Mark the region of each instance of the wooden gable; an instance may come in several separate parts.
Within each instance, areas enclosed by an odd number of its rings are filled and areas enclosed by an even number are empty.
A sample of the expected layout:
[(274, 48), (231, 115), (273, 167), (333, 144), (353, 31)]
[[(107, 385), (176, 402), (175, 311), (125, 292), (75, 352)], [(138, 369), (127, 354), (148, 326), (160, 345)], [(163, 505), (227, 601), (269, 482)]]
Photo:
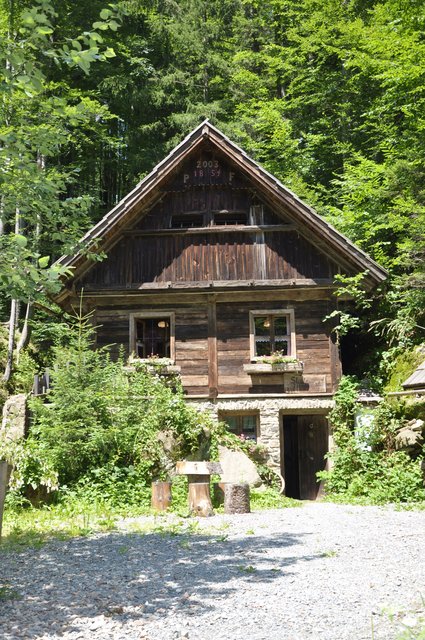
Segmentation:
[(260, 167), (209, 123), (203, 123), (93, 229), (82, 240), (87, 248), (94, 242), (108, 254), (102, 263), (92, 263), (81, 254), (63, 257), (60, 262), (75, 269), (71, 283), (78, 289), (93, 290), (139, 290), (144, 288), (249, 286), (253, 285), (284, 286), (290, 283), (298, 283), (331, 285), (337, 272), (352, 274), (367, 270), (370, 287), (385, 278), (384, 270), (334, 229)]

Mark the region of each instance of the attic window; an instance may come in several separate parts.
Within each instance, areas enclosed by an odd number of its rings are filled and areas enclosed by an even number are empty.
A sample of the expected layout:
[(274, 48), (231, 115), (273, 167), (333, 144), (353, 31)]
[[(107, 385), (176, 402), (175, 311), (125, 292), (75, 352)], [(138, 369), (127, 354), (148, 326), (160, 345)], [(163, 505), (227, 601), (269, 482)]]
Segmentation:
[(171, 221), (171, 228), (177, 229), (182, 228), (188, 228), (203, 227), (203, 214), (194, 214), (185, 214), (172, 216)]
[(215, 212), (213, 217), (214, 221), (214, 225), (218, 226), (223, 225), (247, 225), (247, 216), (246, 212), (236, 211), (232, 211), (222, 210), (224, 211)]

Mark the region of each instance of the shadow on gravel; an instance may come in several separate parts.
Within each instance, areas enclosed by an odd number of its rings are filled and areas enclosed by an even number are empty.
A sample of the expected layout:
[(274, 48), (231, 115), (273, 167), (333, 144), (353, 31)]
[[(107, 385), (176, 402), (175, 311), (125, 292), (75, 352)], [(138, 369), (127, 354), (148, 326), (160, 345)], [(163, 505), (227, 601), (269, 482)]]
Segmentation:
[[(60, 637), (65, 632), (78, 631), (79, 623), (71, 623), (75, 617), (93, 618), (102, 614), (121, 624), (148, 618), (152, 614), (158, 617), (181, 611), (188, 615), (194, 615), (220, 608), (220, 602), (248, 583), (272, 583), (278, 578), (290, 577), (291, 569), (295, 564), (308, 562), (321, 556), (293, 553), (291, 548), (303, 544), (303, 539), (308, 533), (296, 535), (282, 533), (271, 537), (247, 535), (242, 539), (226, 539), (226, 534), (162, 534), (110, 533), (99, 537), (79, 538), (64, 542), (53, 542), (40, 549), (12, 555), (0, 559), (0, 577), (6, 580), (11, 589), (21, 595), (20, 599), (0, 599), (0, 637), (8, 637), (14, 620), (19, 623), (19, 638), (34, 637), (34, 620), (40, 636), (47, 631)], [(8, 568), (8, 575), (4, 574), (5, 564)]]

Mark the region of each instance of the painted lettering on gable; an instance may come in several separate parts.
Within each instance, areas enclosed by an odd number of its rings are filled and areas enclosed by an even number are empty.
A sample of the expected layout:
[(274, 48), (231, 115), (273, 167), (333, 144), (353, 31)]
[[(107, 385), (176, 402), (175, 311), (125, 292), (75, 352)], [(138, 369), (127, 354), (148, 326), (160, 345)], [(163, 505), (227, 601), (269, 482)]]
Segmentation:
[(235, 172), (222, 165), (218, 159), (204, 158), (200, 157), (187, 166), (185, 168), (181, 175), (181, 180), (183, 186), (198, 185), (221, 184), (233, 184), (236, 176)]

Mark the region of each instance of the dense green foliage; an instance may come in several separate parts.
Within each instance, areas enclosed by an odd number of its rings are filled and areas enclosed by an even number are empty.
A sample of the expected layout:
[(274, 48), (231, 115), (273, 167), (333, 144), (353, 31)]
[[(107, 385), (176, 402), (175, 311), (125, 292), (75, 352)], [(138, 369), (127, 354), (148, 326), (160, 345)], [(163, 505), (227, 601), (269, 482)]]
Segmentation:
[(31, 402), (32, 422), (28, 439), (17, 444), (2, 443), (0, 452), (15, 462), (14, 485), (17, 490), (28, 487), (54, 489), (67, 487), (85, 494), (90, 498), (100, 497), (112, 503), (130, 504), (140, 499), (152, 480), (165, 478), (175, 462), (188, 456), (208, 456), (209, 443), (222, 432), (220, 426), (213, 427), (209, 417), (200, 413), (185, 403), (180, 381), (174, 376), (166, 378), (148, 370), (147, 365), (127, 367), (122, 361), (112, 362), (107, 350), (93, 350), (91, 319), (79, 317), (73, 326), (64, 326), (58, 333), (53, 351), (52, 389), (46, 402), (36, 398)]
[[(423, 38), (425, 15), (420, 0), (320, 0), (196, 0), (118, 0), (114, 6), (101, 0), (0, 0), (0, 319), (22, 328), (25, 302), (30, 319), (34, 303), (50, 306), (44, 295), (58, 288), (59, 270), (51, 266), (54, 259), (76, 245), (77, 239), (147, 173), (191, 128), (207, 117), (388, 270), (388, 284), (370, 298), (353, 295), (359, 304), (355, 317), (340, 305), (338, 320), (345, 367), (392, 391), (420, 359), (413, 347), (424, 341), (425, 313), (425, 143), (425, 44)], [(55, 486), (57, 482), (92, 487), (132, 487), (141, 476), (161, 474), (161, 455), (154, 434), (171, 422), (179, 438), (188, 423), (193, 431), (185, 434), (185, 447), (194, 447), (202, 426), (184, 405), (177, 380), (173, 391), (142, 371), (129, 372), (102, 352), (71, 355), (58, 327), (39, 310), (25, 327), (33, 327), (33, 346), (14, 363), (15, 375), (10, 378), (11, 350), (16, 342), (13, 329), (0, 332), (0, 360), (7, 388), (0, 388), (0, 401), (12, 390), (29, 390), (32, 372), (46, 364), (46, 346), (56, 336), (54, 383), (50, 406), (34, 404), (34, 431), (22, 455), (23, 476)], [(408, 500), (416, 490), (418, 475), (403, 454), (377, 446), (370, 452), (360, 450), (349, 427), (352, 420), (352, 389), (344, 382), (334, 418), (339, 459), (328, 482), (333, 491), (363, 496), (366, 478), (376, 501), (398, 495)], [(157, 411), (151, 411), (150, 394), (157, 394)], [(379, 489), (380, 479), (385, 478), (385, 491)]]
[(419, 411), (418, 405), (408, 409), (395, 400), (384, 400), (373, 413), (373, 423), (355, 428), (355, 414), (359, 410), (358, 395), (358, 385), (355, 380), (344, 376), (335, 397), (335, 407), (329, 416), (334, 430), (335, 449), (329, 456), (332, 463), (331, 469), (320, 474), (321, 478), (326, 480), (326, 491), (329, 496), (343, 500), (372, 502), (377, 504), (389, 502), (417, 502), (425, 499), (425, 492), (420, 462), (423, 456), (413, 460), (405, 451), (397, 451), (395, 445), (395, 437), (406, 416), (413, 415)]

